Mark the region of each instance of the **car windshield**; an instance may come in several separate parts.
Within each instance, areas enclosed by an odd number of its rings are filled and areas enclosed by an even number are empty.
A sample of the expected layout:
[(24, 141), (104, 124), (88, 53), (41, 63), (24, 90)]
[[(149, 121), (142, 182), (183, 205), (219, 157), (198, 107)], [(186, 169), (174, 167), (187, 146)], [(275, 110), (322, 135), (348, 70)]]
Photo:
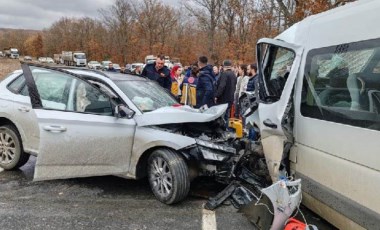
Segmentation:
[(178, 103), (171, 95), (160, 86), (156, 83), (151, 81), (115, 81), (116, 84), (126, 95), (140, 110), (142, 112), (147, 112), (155, 110), (164, 107), (171, 106)]
[(120, 68), (119, 64), (113, 64), (113, 67), (116, 68)]
[(73, 56), (77, 57), (76, 58), (80, 59), (84, 59), (87, 57), (83, 54), (77, 54)]

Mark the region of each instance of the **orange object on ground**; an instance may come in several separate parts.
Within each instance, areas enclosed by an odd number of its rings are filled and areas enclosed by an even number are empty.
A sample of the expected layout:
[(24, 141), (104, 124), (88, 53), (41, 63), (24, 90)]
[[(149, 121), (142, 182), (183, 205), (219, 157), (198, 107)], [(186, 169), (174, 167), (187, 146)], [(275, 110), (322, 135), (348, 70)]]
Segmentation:
[(235, 117), (235, 104), (232, 104), (229, 116), (229, 118), (231, 118)]
[(284, 229), (285, 230), (305, 230), (306, 228), (306, 224), (294, 218), (290, 218)]

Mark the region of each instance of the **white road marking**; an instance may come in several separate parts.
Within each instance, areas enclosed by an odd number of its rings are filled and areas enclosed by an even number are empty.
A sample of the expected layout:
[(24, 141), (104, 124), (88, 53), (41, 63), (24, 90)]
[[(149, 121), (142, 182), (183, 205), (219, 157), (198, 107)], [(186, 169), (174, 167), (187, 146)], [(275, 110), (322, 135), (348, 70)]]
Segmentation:
[(215, 230), (217, 229), (216, 222), (216, 218), (215, 211), (211, 211), (203, 208), (202, 211), (202, 230)]

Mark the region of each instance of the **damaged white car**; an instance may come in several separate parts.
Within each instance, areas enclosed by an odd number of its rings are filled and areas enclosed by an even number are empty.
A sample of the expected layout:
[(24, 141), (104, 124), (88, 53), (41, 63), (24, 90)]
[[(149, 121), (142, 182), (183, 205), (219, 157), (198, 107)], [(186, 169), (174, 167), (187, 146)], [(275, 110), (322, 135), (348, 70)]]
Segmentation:
[(201, 175), (215, 176), (221, 180), (226, 177), (225, 162), (236, 156), (236, 148), (233, 148), (234, 136), (225, 132), (222, 116), (226, 109), (226, 105), (217, 106), (203, 111), (179, 105), (173, 97), (156, 83), (141, 77), (123, 75), (116, 73), (105, 74), (97, 71), (78, 69), (63, 69), (23, 63), (22, 70), (15, 71), (0, 83), (0, 166), (8, 171), (22, 166), (27, 162), (30, 154), (37, 156), (34, 180), (45, 180), (106, 175), (113, 175), (136, 179), (148, 176), (151, 187), (157, 199), (166, 204), (177, 203), (187, 197), (192, 179)]

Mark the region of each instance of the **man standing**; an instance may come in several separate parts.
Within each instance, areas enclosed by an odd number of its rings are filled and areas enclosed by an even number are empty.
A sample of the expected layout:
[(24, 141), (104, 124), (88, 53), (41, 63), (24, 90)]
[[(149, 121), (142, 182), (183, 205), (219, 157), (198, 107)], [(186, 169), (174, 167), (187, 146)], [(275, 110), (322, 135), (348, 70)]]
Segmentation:
[(257, 65), (255, 64), (251, 64), (247, 66), (247, 70), (249, 78), (247, 85), (246, 91), (251, 92), (255, 91), (255, 90), (257, 83)]
[(141, 74), (143, 76), (155, 81), (164, 88), (170, 91), (171, 89), (171, 83), (172, 83), (170, 75), (170, 71), (164, 64), (164, 56), (160, 55), (159, 55), (154, 63), (146, 65)]
[(234, 100), (234, 94), (236, 89), (237, 79), (235, 74), (232, 69), (232, 62), (229, 60), (225, 60), (223, 63), (223, 71), (220, 75), (219, 79), (217, 83), (216, 91), (215, 96), (215, 103), (218, 104), (228, 104), (228, 107), (224, 118), (227, 123), (227, 127), (231, 108)]
[(109, 63), (109, 67), (108, 67), (107, 71), (112, 72), (116, 72), (116, 70), (113, 66), (113, 63)]
[(213, 105), (214, 85), (215, 79), (212, 66), (207, 64), (208, 60), (206, 56), (200, 56), (198, 59), (198, 65), (199, 69), (198, 82), (196, 88), (196, 108), (198, 108), (206, 104), (209, 108)]
[(219, 74), (220, 75), (218, 66), (214, 65), (216, 66), (213, 66), (213, 72), (215, 76), (215, 82), (217, 82), (219, 78)]

